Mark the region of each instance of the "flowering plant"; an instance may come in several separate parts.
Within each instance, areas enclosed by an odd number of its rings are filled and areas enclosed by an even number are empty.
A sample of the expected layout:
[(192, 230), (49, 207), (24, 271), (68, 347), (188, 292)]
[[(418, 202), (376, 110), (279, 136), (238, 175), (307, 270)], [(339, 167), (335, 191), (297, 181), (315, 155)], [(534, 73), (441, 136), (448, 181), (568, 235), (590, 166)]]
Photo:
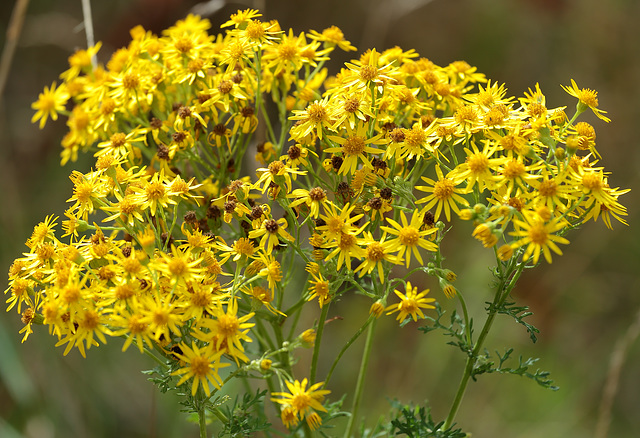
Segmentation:
[[(75, 161), (80, 152), (92, 152), (96, 162), (89, 172), (72, 171), (73, 192), (59, 238), (56, 232), (59, 218), (49, 216), (35, 227), (23, 256), (15, 260), (9, 271), (8, 308), (22, 313), (24, 342), (37, 325), (46, 325), (66, 354), (75, 348), (82, 354), (114, 337), (152, 357), (158, 365), (149, 375), (162, 391), (179, 391), (187, 408), (198, 416), (201, 437), (207, 436), (207, 423), (213, 423), (220, 436), (276, 431), (265, 405), (270, 402), (291, 434), (325, 433), (346, 414), (345, 437), (354, 436), (378, 318), (392, 314), (402, 326), (419, 320), (421, 332), (443, 331), (466, 356), (466, 365), (447, 418), (437, 424), (425, 410), (399, 406), (391, 421), (361, 433), (369, 437), (403, 432), (412, 436), (463, 437), (454, 420), (468, 383), (484, 373), (501, 372), (531, 377), (544, 387), (555, 388), (546, 371), (532, 370), (533, 358), (508, 367), (511, 349), (497, 359), (482, 349), (497, 314), (510, 315), (536, 339), (537, 329), (523, 319), (531, 313), (509, 299), (522, 271), (562, 253), (566, 232), (588, 221), (625, 222), (626, 210), (617, 199), (629, 190), (610, 187), (608, 174), (599, 166), (593, 125), (575, 120), (587, 109), (608, 122), (593, 90), (579, 88), (575, 82), (564, 89), (579, 102), (570, 118), (563, 107), (550, 109), (538, 84), (518, 100), (462, 60), (441, 68), (410, 49), (368, 50), (332, 76), (324, 66), (333, 50), (355, 51), (337, 26), (307, 34), (282, 31), (277, 21), (262, 22), (258, 11), (249, 9), (231, 16), (225, 34), (209, 35), (210, 22), (192, 14), (157, 36), (139, 27), (132, 29), (130, 45), (115, 52), (104, 67), (91, 64), (101, 44), (72, 54), (61, 84), (46, 87), (33, 106), (40, 127), (64, 113), (69, 130), (62, 142), (61, 164)], [(446, 266), (441, 244), (452, 226), (460, 226), (495, 254), (493, 296), (477, 337), (456, 273)], [(352, 293), (368, 299), (369, 313), (343, 347), (321, 344), (324, 328), (331, 319), (331, 304)], [(345, 351), (366, 332), (361, 368), (353, 389), (331, 388), (330, 381)], [(457, 299), (460, 312), (443, 319), (442, 299)], [(255, 382), (242, 397), (230, 389), (234, 380)], [(335, 394), (349, 393), (353, 404), (347, 409)], [(312, 350), (308, 367), (298, 362), (305, 348)], [(319, 366), (321, 356), (332, 364), (326, 371)], [(302, 311), (314, 314), (315, 322), (309, 325)]]

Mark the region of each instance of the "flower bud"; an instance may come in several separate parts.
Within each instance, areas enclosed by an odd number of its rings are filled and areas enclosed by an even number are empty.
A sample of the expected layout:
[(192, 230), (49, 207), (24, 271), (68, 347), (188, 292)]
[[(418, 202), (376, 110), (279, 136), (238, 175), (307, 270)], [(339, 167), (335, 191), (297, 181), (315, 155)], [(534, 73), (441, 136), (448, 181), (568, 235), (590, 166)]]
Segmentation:
[(461, 220), (469, 220), (473, 219), (475, 215), (475, 211), (471, 209), (464, 209), (460, 212), (459, 216)]
[(269, 359), (264, 359), (260, 362), (260, 366), (261, 370), (266, 371), (270, 370), (272, 363), (273, 362)]
[(313, 347), (314, 344), (316, 339), (316, 331), (313, 329), (308, 329), (303, 332), (299, 337), (303, 343), (303, 347), (309, 348)]
[(369, 313), (377, 318), (381, 316), (384, 311), (385, 307), (381, 300), (378, 300), (371, 305)]
[(513, 256), (514, 250), (512, 246), (508, 244), (505, 244), (498, 248), (497, 252), (498, 256), (498, 258), (502, 261), (507, 261)]

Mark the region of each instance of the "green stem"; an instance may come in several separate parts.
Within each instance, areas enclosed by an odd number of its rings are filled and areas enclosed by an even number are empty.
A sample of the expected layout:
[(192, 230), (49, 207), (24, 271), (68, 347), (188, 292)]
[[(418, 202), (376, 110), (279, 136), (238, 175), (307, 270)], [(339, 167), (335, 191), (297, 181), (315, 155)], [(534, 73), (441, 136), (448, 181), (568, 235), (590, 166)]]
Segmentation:
[(363, 391), (366, 372), (368, 365), (373, 343), (373, 335), (377, 319), (374, 318), (369, 326), (365, 343), (364, 350), (356, 386), (351, 412), (345, 433), (344, 438), (350, 438), (352, 435), (359, 409)]
[(169, 368), (165, 362), (159, 358), (151, 351), (145, 347), (143, 351), (144, 351), (144, 355), (145, 354), (151, 358), (159, 365), (165, 370), (168, 370)]
[(203, 399), (200, 395), (200, 388), (198, 394), (198, 417), (199, 422), (200, 438), (207, 438), (206, 421), (206, 413), (205, 404)]
[(506, 273), (499, 272), (500, 277), (500, 283), (498, 287), (492, 304), (489, 309), (489, 314), (480, 334), (474, 346), (473, 350), (467, 359), (464, 372), (462, 377), (448, 416), (441, 429), (446, 430), (451, 427), (455, 418), (474, 368), (477, 362), (478, 355), (483, 345), (495, 319), (498, 309), (503, 305), (517, 281), (525, 265), (524, 262), (516, 265), (510, 264), (509, 268)]
[[(292, 374), (291, 364), (289, 358), (289, 352), (287, 349), (283, 350), (281, 347), (282, 353), (280, 355), (280, 361), (282, 365), (282, 369), (290, 375)], [(276, 336), (277, 344), (279, 347), (283, 346), (284, 341), (281, 324), (273, 321), (272, 325), (274, 332)]]
[(467, 308), (466, 303), (462, 295), (458, 289), (457, 294), (456, 294), (461, 304), (462, 309), (465, 322), (465, 329), (467, 340), (469, 347), (472, 345), (472, 339), (471, 326), (470, 322)]
[(334, 361), (329, 371), (325, 380), (325, 387), (330, 379), (339, 361), (348, 348), (355, 342), (368, 326), (375, 318), (375, 316), (370, 316), (368, 319), (360, 328), (343, 347)]
[(320, 319), (318, 323), (318, 327), (314, 344), (314, 348), (312, 360), (311, 364), (310, 375), (309, 379), (312, 386), (315, 382), (320, 346), (321, 342), (325, 323), (327, 316), (330, 303), (326, 303), (322, 308)]

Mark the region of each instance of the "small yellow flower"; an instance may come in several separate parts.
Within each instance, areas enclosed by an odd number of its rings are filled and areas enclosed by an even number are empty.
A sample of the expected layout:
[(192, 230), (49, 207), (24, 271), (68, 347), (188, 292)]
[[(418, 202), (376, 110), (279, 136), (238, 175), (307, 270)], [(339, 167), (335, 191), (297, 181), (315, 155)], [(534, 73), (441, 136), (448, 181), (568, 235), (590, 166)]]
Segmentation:
[(193, 377), (191, 394), (195, 395), (199, 386), (201, 386), (208, 397), (211, 393), (209, 387), (209, 383), (213, 384), (216, 388), (220, 388), (223, 382), (218, 373), (218, 369), (231, 365), (219, 362), (223, 351), (214, 352), (209, 345), (201, 349), (193, 342), (191, 347), (183, 343), (179, 344), (183, 354), (174, 353), (186, 366), (175, 371), (172, 375), (182, 375), (181, 379), (177, 382), (178, 387)]
[[(324, 382), (317, 383), (307, 388), (308, 379), (304, 378), (302, 382), (296, 380), (292, 383), (285, 380), (289, 392), (280, 392), (272, 393), (272, 401), (284, 405), (287, 412), (287, 422), (283, 414), (283, 421), (287, 427), (297, 424), (300, 419), (307, 417), (308, 425), (315, 430), (321, 423), (320, 417), (314, 411), (328, 412), (321, 403), (324, 398), (331, 391), (322, 389)], [(313, 418), (309, 419), (313, 414)]]
[(198, 328), (194, 330), (195, 337), (203, 341), (210, 343), (215, 347), (215, 351), (220, 351), (232, 357), (238, 364), (240, 360), (248, 363), (248, 358), (244, 352), (243, 342), (252, 342), (252, 340), (248, 335), (249, 329), (256, 324), (247, 321), (254, 316), (253, 312), (247, 314), (240, 317), (237, 316), (238, 310), (238, 305), (237, 300), (231, 299), (227, 306), (226, 311), (219, 305), (213, 312), (213, 318), (203, 318), (200, 325), (209, 331), (203, 331)]
[(561, 85), (566, 92), (579, 100), (577, 107), (578, 114), (589, 108), (592, 110), (597, 117), (606, 122), (610, 122), (610, 119), (604, 115), (606, 111), (597, 108), (598, 104), (597, 91), (586, 88), (580, 89), (575, 82), (572, 78), (571, 83), (571, 87), (567, 86)]
[(272, 252), (274, 247), (279, 245), (279, 236), (286, 240), (291, 242), (295, 240), (286, 230), (287, 226), (287, 222), (285, 218), (281, 218), (277, 220), (271, 218), (263, 220), (260, 228), (250, 231), (248, 238), (253, 239), (261, 237), (260, 243), (260, 247), (264, 249), (269, 254)]
[(401, 300), (401, 301), (386, 308), (387, 315), (397, 312), (399, 312), (397, 319), (400, 323), (405, 320), (410, 314), (413, 320), (417, 321), (418, 316), (424, 319), (424, 315), (421, 309), (434, 309), (435, 307), (429, 303), (434, 302), (435, 298), (425, 298), (430, 289), (427, 289), (419, 293), (417, 287), (412, 287), (411, 283), (407, 281), (406, 288), (406, 295), (394, 289), (394, 292)]
[(359, 160), (368, 168), (373, 168), (370, 160), (368, 154), (381, 154), (385, 151), (371, 146), (386, 143), (382, 133), (367, 139), (367, 130), (368, 125), (363, 123), (359, 123), (355, 130), (347, 126), (346, 138), (339, 136), (327, 136), (332, 141), (340, 145), (337, 147), (332, 147), (325, 149), (325, 153), (341, 153), (343, 161), (338, 171), (339, 174), (354, 174), (358, 166)]
[(40, 119), (39, 127), (41, 130), (44, 126), (49, 116), (53, 120), (57, 120), (58, 113), (64, 111), (66, 103), (70, 96), (64, 84), (57, 88), (54, 81), (49, 89), (46, 85), (43, 92), (39, 94), (38, 100), (32, 104), (32, 109), (37, 110), (31, 121), (33, 123)]
[(390, 218), (386, 219), (393, 227), (381, 226), (382, 230), (396, 237), (389, 241), (389, 250), (394, 251), (398, 251), (397, 258), (402, 258), (406, 251), (406, 267), (410, 264), (412, 252), (420, 264), (424, 264), (418, 248), (423, 248), (429, 251), (437, 251), (438, 248), (436, 244), (427, 239), (427, 236), (436, 233), (438, 229), (434, 227), (425, 230), (421, 230), (422, 223), (421, 216), (417, 211), (412, 214), (411, 222), (407, 221), (405, 214), (401, 210), (400, 214), (401, 224)]
[(544, 221), (536, 215), (525, 215), (526, 221), (514, 220), (514, 224), (521, 229), (509, 234), (521, 238), (512, 245), (514, 249), (524, 245), (528, 245), (522, 260), (526, 260), (533, 255), (533, 264), (537, 263), (541, 252), (548, 263), (552, 263), (551, 252), (552, 251), (561, 256), (562, 252), (556, 243), (568, 244), (570, 242), (563, 237), (553, 234), (566, 226), (564, 222), (554, 219), (548, 222)]
[(466, 191), (455, 187), (459, 184), (459, 180), (452, 179), (451, 174), (444, 177), (440, 166), (436, 166), (436, 172), (438, 176), (437, 181), (424, 177), (421, 178), (430, 185), (428, 186), (417, 186), (416, 189), (420, 191), (426, 192), (431, 194), (416, 201), (416, 204), (426, 203), (424, 210), (429, 210), (436, 205), (436, 211), (434, 217), (434, 221), (438, 220), (443, 209), (448, 222), (452, 219), (450, 212), (452, 209), (456, 214), (460, 214), (460, 209), (457, 204), (468, 206), (468, 201), (461, 196)]
[(331, 26), (323, 30), (322, 33), (312, 30), (310, 32), (309, 38), (319, 41), (323, 41), (325, 45), (330, 47), (336, 46), (344, 51), (353, 51), (357, 50), (350, 42), (344, 39), (344, 35), (341, 29), (336, 26)]
[(329, 286), (329, 282), (323, 277), (321, 273), (316, 274), (312, 272), (313, 280), (309, 280), (310, 286), (309, 291), (311, 294), (307, 300), (310, 301), (317, 297), (320, 308), (322, 308), (324, 304), (331, 300), (331, 295)]

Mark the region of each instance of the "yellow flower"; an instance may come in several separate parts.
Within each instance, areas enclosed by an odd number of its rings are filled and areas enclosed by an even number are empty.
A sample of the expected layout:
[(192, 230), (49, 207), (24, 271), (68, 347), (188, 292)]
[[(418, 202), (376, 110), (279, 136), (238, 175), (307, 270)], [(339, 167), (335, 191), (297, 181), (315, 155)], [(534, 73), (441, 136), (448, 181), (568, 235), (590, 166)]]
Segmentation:
[(410, 265), (412, 251), (420, 264), (424, 264), (419, 251), (419, 247), (423, 248), (429, 251), (437, 251), (438, 248), (436, 244), (426, 239), (426, 237), (437, 232), (437, 228), (430, 228), (425, 230), (421, 230), (422, 222), (420, 213), (414, 212), (410, 222), (407, 221), (405, 214), (402, 210), (400, 214), (402, 225), (389, 217), (387, 220), (393, 227), (382, 226), (381, 229), (397, 237), (389, 241), (389, 250), (394, 251), (398, 251), (398, 257), (400, 258), (406, 253), (406, 267)]
[(31, 237), (27, 240), (26, 244), (29, 248), (33, 248), (39, 244), (52, 240), (56, 237), (54, 234), (56, 225), (57, 225), (56, 221), (58, 218), (53, 215), (50, 215), (45, 218), (44, 222), (40, 222), (39, 224), (35, 226)]
[(424, 210), (428, 210), (436, 205), (436, 211), (434, 215), (434, 220), (437, 221), (443, 209), (447, 220), (450, 221), (450, 210), (453, 210), (455, 213), (460, 214), (459, 204), (466, 206), (469, 205), (468, 201), (458, 194), (466, 192), (464, 190), (456, 188), (458, 181), (452, 178), (450, 173), (445, 178), (439, 166), (436, 166), (436, 172), (439, 180), (435, 181), (426, 177), (421, 178), (431, 186), (417, 186), (416, 189), (422, 191), (431, 193), (432, 194), (416, 201), (416, 204), (426, 203)]
[(171, 332), (178, 336), (182, 336), (179, 327), (183, 325), (184, 321), (182, 310), (178, 308), (175, 303), (171, 303), (158, 293), (141, 296), (138, 311), (144, 316), (138, 321), (142, 324), (148, 324), (149, 330), (153, 337), (153, 340), (157, 342), (162, 338), (166, 340), (171, 339)]
[(193, 377), (191, 393), (194, 397), (200, 384), (207, 396), (210, 396), (209, 382), (217, 388), (221, 387), (223, 382), (218, 373), (218, 369), (231, 365), (219, 362), (223, 351), (214, 352), (209, 345), (201, 349), (193, 342), (191, 348), (183, 342), (179, 346), (183, 354), (174, 353), (186, 366), (172, 373), (172, 375), (182, 375), (181, 379), (177, 382), (177, 387)]
[(501, 230), (496, 230), (494, 223), (480, 223), (476, 227), (472, 233), (472, 236), (477, 239), (482, 243), (485, 248), (493, 247), (498, 241), (499, 237), (501, 233)]
[(149, 209), (152, 216), (155, 216), (159, 205), (162, 208), (167, 208), (169, 204), (176, 204), (176, 201), (170, 198), (171, 193), (169, 181), (164, 174), (164, 168), (159, 172), (155, 172), (150, 181), (144, 183), (142, 187), (134, 187), (133, 189), (136, 195), (135, 199), (141, 202), (140, 209), (144, 210)]
[(313, 280), (309, 280), (310, 287), (308, 291), (312, 293), (306, 301), (310, 301), (317, 297), (320, 308), (322, 308), (325, 303), (331, 301), (331, 296), (329, 286), (329, 282), (323, 277), (321, 273), (316, 274), (312, 272)]
[(352, 233), (341, 233), (331, 244), (327, 245), (327, 249), (335, 246), (335, 249), (326, 256), (325, 260), (329, 260), (338, 254), (337, 268), (339, 271), (344, 262), (348, 270), (351, 269), (351, 257), (354, 257), (358, 259), (362, 258), (365, 254), (365, 250), (359, 246), (357, 236), (366, 226), (366, 224)]
[(299, 175), (304, 175), (308, 172), (295, 169), (284, 164), (282, 161), (277, 160), (272, 162), (265, 168), (257, 168), (257, 174), (260, 175), (258, 181), (254, 184), (252, 188), (258, 188), (262, 185), (262, 191), (263, 193), (268, 189), (272, 187), (272, 183), (277, 187), (283, 187), (287, 193), (291, 193), (292, 181)]
[(57, 342), (56, 346), (67, 344), (63, 354), (67, 355), (72, 348), (76, 346), (83, 357), (86, 357), (85, 348), (88, 349), (93, 345), (99, 345), (95, 338), (98, 338), (104, 345), (106, 342), (105, 334), (112, 335), (107, 327), (107, 310), (90, 305), (82, 308), (78, 313), (74, 314), (72, 319), (74, 330), (69, 332), (61, 339)]
[(286, 196), (289, 198), (296, 198), (290, 205), (291, 209), (304, 203), (310, 210), (310, 216), (313, 218), (318, 218), (320, 206), (328, 201), (325, 190), (319, 187), (315, 187), (308, 191), (305, 189), (296, 189)]
[(259, 229), (256, 229), (249, 232), (249, 238), (253, 239), (261, 237), (260, 246), (269, 254), (272, 252), (274, 247), (279, 245), (279, 236), (286, 240), (293, 242), (295, 239), (286, 230), (288, 224), (285, 218), (281, 218), (277, 220), (271, 218), (263, 220)]
[[(238, 306), (236, 299), (231, 299), (228, 304), (225, 311), (222, 306), (218, 306), (213, 313), (211, 318), (201, 318), (199, 327), (193, 330), (193, 333), (196, 338), (212, 344), (215, 352), (221, 352), (227, 354), (233, 358), (237, 363), (241, 360), (247, 363), (248, 359), (244, 353), (243, 342), (252, 342), (252, 340), (247, 334), (255, 324), (247, 321), (254, 316), (253, 312), (247, 314), (240, 317), (237, 316)], [(201, 328), (207, 329), (206, 333)]]
[(385, 241), (385, 234), (379, 241), (374, 239), (371, 232), (365, 231), (363, 239), (359, 240), (359, 245), (365, 249), (362, 263), (353, 271), (356, 272), (360, 271), (360, 277), (369, 274), (377, 268), (379, 278), (381, 283), (384, 283), (384, 269), (383, 262), (387, 261), (392, 263), (397, 264), (402, 262), (401, 258), (391, 255), (392, 250), (390, 245), (390, 241)]
[[(297, 424), (299, 420), (314, 414), (317, 411), (328, 412), (321, 403), (324, 398), (331, 391), (321, 389), (325, 382), (316, 383), (307, 388), (308, 379), (304, 378), (302, 382), (296, 380), (292, 383), (288, 381), (285, 382), (289, 392), (273, 392), (271, 400), (284, 406), (287, 413), (285, 425), (289, 428), (288, 424), (293, 425)], [(315, 429), (320, 426), (320, 419), (316, 413), (310, 422), (309, 426)], [(285, 418), (283, 415), (283, 423)]]
[(389, 86), (393, 80), (390, 74), (392, 70), (392, 65), (393, 61), (381, 67), (378, 64), (380, 53), (374, 49), (370, 49), (363, 54), (359, 60), (352, 63), (347, 62), (345, 65), (351, 72), (356, 74), (346, 78), (346, 82), (342, 87), (349, 88), (353, 87), (358, 88), (367, 88), (371, 85), (375, 86), (378, 92), (383, 95), (384, 86)]
[(577, 112), (581, 113), (589, 107), (597, 117), (606, 122), (610, 122), (610, 119), (604, 115), (606, 111), (597, 108), (598, 104), (597, 91), (585, 88), (580, 89), (572, 78), (571, 83), (571, 87), (567, 86), (561, 85), (566, 92), (572, 96), (577, 98), (579, 101), (577, 105)]
[(356, 207), (356, 205), (346, 204), (343, 209), (338, 208), (330, 201), (323, 205), (326, 213), (325, 215), (320, 215), (320, 219), (324, 221), (324, 225), (318, 226), (315, 230), (323, 233), (325, 237), (337, 239), (343, 234), (352, 234), (357, 229), (353, 224), (363, 217), (363, 214), (356, 214), (352, 216), (352, 213)]
[(448, 176), (456, 180), (463, 178), (468, 182), (465, 191), (469, 192), (477, 185), (480, 192), (486, 189), (492, 190), (495, 187), (497, 179), (494, 175), (495, 170), (509, 158), (505, 157), (498, 157), (492, 158), (497, 149), (497, 145), (490, 141), (486, 141), (481, 152), (475, 142), (471, 142), (471, 149), (464, 148), (466, 155), (465, 162), (458, 165)]
[(435, 307), (429, 303), (434, 302), (435, 298), (425, 298), (430, 289), (427, 289), (419, 293), (417, 287), (412, 287), (410, 282), (407, 282), (406, 287), (406, 295), (396, 290), (393, 291), (400, 299), (401, 301), (386, 308), (387, 315), (397, 312), (399, 312), (397, 319), (400, 322), (404, 321), (406, 317), (410, 315), (414, 321), (417, 321), (417, 317), (424, 318), (424, 315), (421, 309), (434, 309)]
[(253, 18), (263, 16), (258, 10), (254, 9), (247, 9), (242, 11), (238, 10), (236, 14), (232, 14), (229, 20), (220, 26), (222, 28), (226, 27), (233, 26), (237, 28), (246, 23)]
[(321, 100), (317, 100), (307, 106), (305, 110), (293, 110), (290, 119), (299, 121), (290, 131), (291, 137), (300, 143), (305, 143), (304, 139), (313, 133), (320, 139), (323, 139), (324, 128), (330, 129), (332, 125), (332, 121), (334, 109), (330, 106), (328, 96)]
[(511, 235), (521, 238), (511, 245), (515, 248), (528, 245), (524, 255), (522, 259), (526, 260), (533, 255), (533, 263), (537, 264), (541, 251), (548, 263), (552, 263), (551, 252), (552, 251), (561, 256), (562, 252), (556, 243), (569, 244), (568, 240), (562, 237), (552, 234), (565, 227), (565, 223), (558, 219), (554, 219), (548, 222), (544, 221), (535, 214), (525, 214), (525, 221), (514, 219), (514, 224), (522, 229), (510, 233)]
[(150, 337), (151, 333), (149, 329), (149, 324), (142, 321), (143, 315), (129, 310), (126, 306), (118, 306), (116, 312), (110, 314), (110, 326), (113, 328), (112, 333), (113, 336), (126, 336), (122, 351), (126, 351), (131, 344), (135, 341), (140, 353), (144, 353), (145, 344), (151, 351), (154, 347)]
[(102, 142), (96, 146), (100, 149), (93, 155), (98, 157), (109, 154), (115, 158), (126, 157), (133, 152), (133, 143), (139, 143), (146, 140), (146, 129), (136, 128), (126, 134), (120, 132), (113, 134), (108, 141)]
[(32, 104), (32, 109), (37, 110), (31, 120), (32, 124), (33, 123), (40, 119), (39, 127), (41, 130), (44, 126), (49, 116), (53, 120), (57, 120), (58, 113), (64, 111), (66, 102), (69, 98), (69, 94), (64, 84), (57, 88), (55, 82), (53, 82), (51, 88), (45, 86), (43, 92), (39, 94), (38, 100)]
[(61, 74), (60, 78), (68, 82), (76, 78), (82, 72), (86, 72), (92, 69), (92, 59), (101, 48), (101, 42), (99, 42), (93, 46), (86, 49), (80, 49), (73, 53), (68, 59), (70, 67), (69, 69)]
[(164, 274), (171, 279), (171, 285), (175, 285), (177, 282), (182, 281), (186, 282), (200, 280), (203, 276), (203, 270), (200, 266), (202, 259), (192, 255), (190, 247), (185, 252), (172, 245), (170, 255), (160, 251), (158, 258), (150, 263), (153, 268)]
[(286, 77), (290, 72), (300, 70), (304, 62), (309, 62), (301, 55), (308, 49), (309, 45), (307, 44), (304, 32), (296, 36), (291, 28), (288, 34), (284, 33), (282, 34), (279, 42), (265, 47), (264, 54), (262, 58), (268, 68), (272, 70), (275, 77), (281, 74)]
[(338, 171), (339, 174), (354, 174), (358, 166), (358, 159), (360, 159), (366, 167), (372, 169), (373, 167), (366, 154), (383, 154), (384, 150), (374, 148), (370, 145), (384, 144), (386, 141), (381, 133), (371, 138), (367, 138), (367, 125), (359, 122), (357, 127), (354, 131), (348, 124), (346, 131), (347, 131), (346, 138), (331, 135), (327, 138), (341, 146), (326, 148), (323, 152), (330, 153), (340, 153), (343, 159), (343, 161)]
[(324, 45), (330, 47), (336, 46), (344, 51), (353, 51), (357, 50), (350, 42), (344, 39), (344, 35), (341, 29), (336, 26), (331, 26), (323, 30), (321, 34), (316, 31), (312, 30), (310, 32), (310, 38), (318, 41), (322, 41), (326, 44)]

